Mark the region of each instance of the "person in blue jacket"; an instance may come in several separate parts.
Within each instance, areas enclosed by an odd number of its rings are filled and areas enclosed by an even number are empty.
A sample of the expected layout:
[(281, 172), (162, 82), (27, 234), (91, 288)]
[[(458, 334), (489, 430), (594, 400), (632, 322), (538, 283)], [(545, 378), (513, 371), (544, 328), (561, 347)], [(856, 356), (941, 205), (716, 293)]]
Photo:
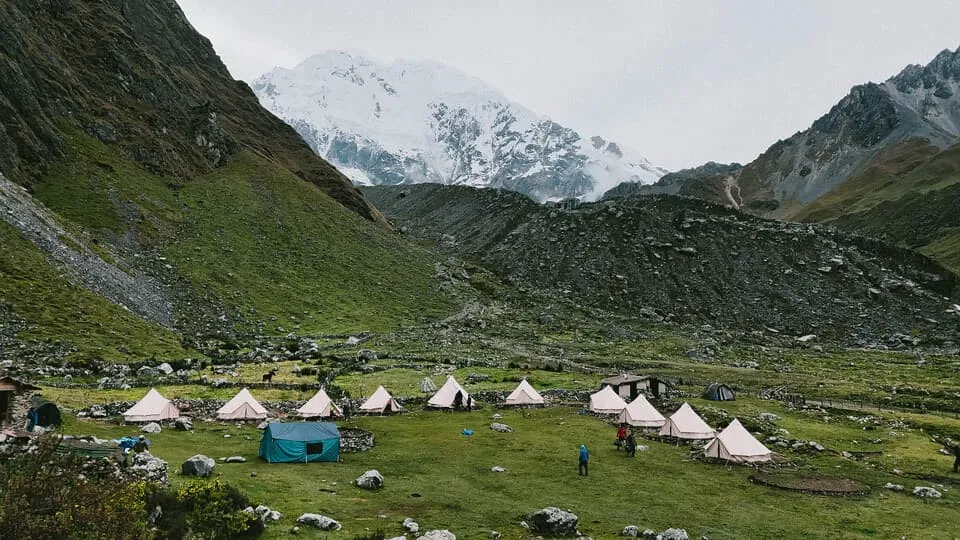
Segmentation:
[(579, 458), (578, 475), (588, 476), (588, 471), (589, 453), (585, 445), (581, 445), (579, 451)]

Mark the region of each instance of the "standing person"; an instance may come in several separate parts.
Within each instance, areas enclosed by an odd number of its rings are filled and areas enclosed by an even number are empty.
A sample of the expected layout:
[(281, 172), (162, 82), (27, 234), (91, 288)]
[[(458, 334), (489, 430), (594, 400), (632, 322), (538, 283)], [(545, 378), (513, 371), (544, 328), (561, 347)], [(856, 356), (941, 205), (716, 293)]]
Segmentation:
[(955, 443), (950, 447), (955, 457), (953, 468), (954, 473), (960, 472), (960, 443)]
[(631, 457), (635, 457), (637, 449), (637, 443), (634, 432), (633, 430), (630, 430), (629, 434), (626, 439), (626, 449)]
[(616, 445), (618, 452), (624, 444), (627, 438), (627, 432), (626, 425), (621, 423), (616, 435)]
[(149, 441), (146, 440), (145, 436), (140, 435), (137, 440), (133, 447), (133, 451), (136, 453), (141, 453), (149, 450)]
[(588, 471), (589, 453), (585, 445), (581, 445), (579, 451), (579, 456), (578, 475), (588, 476)]

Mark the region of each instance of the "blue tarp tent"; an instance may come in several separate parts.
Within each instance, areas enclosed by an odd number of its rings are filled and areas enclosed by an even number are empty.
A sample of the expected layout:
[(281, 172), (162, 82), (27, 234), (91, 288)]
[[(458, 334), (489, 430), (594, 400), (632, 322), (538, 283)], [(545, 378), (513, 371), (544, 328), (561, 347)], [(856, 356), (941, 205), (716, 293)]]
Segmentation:
[(338, 461), (340, 445), (340, 434), (335, 424), (318, 422), (298, 422), (296, 423), (269, 423), (263, 433), (260, 444), (259, 456), (270, 463), (325, 461), (334, 462)]

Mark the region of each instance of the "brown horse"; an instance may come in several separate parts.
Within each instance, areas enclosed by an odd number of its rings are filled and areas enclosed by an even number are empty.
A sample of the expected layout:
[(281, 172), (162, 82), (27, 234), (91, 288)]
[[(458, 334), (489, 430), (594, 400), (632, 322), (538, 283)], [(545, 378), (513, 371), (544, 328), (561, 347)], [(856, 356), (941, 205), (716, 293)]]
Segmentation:
[(272, 379), (275, 374), (276, 376), (277, 370), (278, 369), (274, 368), (269, 371), (269, 372), (262, 375), (262, 382), (268, 382), (272, 383)]

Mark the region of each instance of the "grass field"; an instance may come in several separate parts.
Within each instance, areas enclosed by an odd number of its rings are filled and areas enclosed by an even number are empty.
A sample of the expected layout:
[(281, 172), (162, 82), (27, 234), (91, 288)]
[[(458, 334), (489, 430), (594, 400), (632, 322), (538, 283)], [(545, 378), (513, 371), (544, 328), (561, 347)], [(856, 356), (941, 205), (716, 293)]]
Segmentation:
[[(152, 437), (154, 453), (170, 462), (172, 470), (192, 454), (201, 453), (217, 458), (240, 454), (249, 460), (244, 464), (217, 464), (217, 475), (242, 487), (254, 499), (284, 513), (284, 520), (269, 527), (267, 537), (283, 537), (301, 512), (318, 512), (342, 521), (343, 531), (326, 535), (303, 532), (303, 537), (349, 538), (381, 529), (389, 536), (401, 534), (400, 520), (413, 516), (425, 529), (450, 528), (461, 538), (482, 538), (493, 528), (508, 538), (525, 538), (530, 534), (518, 525), (527, 513), (552, 504), (578, 513), (582, 532), (595, 538), (612, 538), (628, 523), (660, 530), (673, 526), (685, 528), (693, 537), (728, 538), (900, 538), (947, 538), (960, 535), (960, 521), (954, 518), (960, 503), (960, 490), (945, 486), (943, 499), (930, 502), (880, 488), (887, 481), (904, 484), (908, 493), (914, 486), (931, 484), (890, 474), (894, 467), (910, 473), (960, 477), (947, 473), (952, 462), (919, 430), (898, 429), (895, 436), (886, 428), (866, 433), (862, 425), (837, 414), (826, 419), (788, 410), (774, 402), (745, 399), (720, 404), (691, 400), (695, 407), (723, 408), (733, 415), (754, 416), (759, 412), (776, 412), (793, 437), (817, 440), (831, 451), (881, 449), (883, 456), (858, 462), (827, 453), (819, 455), (784, 453), (800, 473), (850, 478), (871, 486), (869, 496), (836, 498), (788, 492), (749, 483), (751, 469), (692, 461), (688, 447), (648, 441), (649, 450), (630, 460), (612, 446), (614, 427), (597, 418), (579, 415), (576, 409), (561, 407), (520, 411), (498, 411), (489, 406), (473, 413), (414, 412), (399, 416), (358, 418), (345, 423), (375, 432), (377, 447), (366, 453), (344, 454), (342, 464), (268, 465), (256, 457), (260, 432), (253, 427), (199, 422), (194, 432), (165, 431)], [(110, 438), (136, 433), (135, 427), (70, 418), (64, 431)], [(349, 485), (352, 480), (371, 467), (379, 470), (387, 478), (383, 490), (369, 493)], [(591, 476), (577, 477), (575, 455), (581, 442), (592, 451)], [(502, 435), (487, 429), (493, 412), (500, 412), (516, 432)], [(960, 430), (960, 421), (936, 418), (942, 429)], [(494, 464), (506, 468), (505, 474), (489, 472)], [(465, 427), (476, 431), (470, 438), (459, 434)], [(173, 483), (187, 481), (172, 473)], [(881, 438), (879, 445), (866, 441)]]

